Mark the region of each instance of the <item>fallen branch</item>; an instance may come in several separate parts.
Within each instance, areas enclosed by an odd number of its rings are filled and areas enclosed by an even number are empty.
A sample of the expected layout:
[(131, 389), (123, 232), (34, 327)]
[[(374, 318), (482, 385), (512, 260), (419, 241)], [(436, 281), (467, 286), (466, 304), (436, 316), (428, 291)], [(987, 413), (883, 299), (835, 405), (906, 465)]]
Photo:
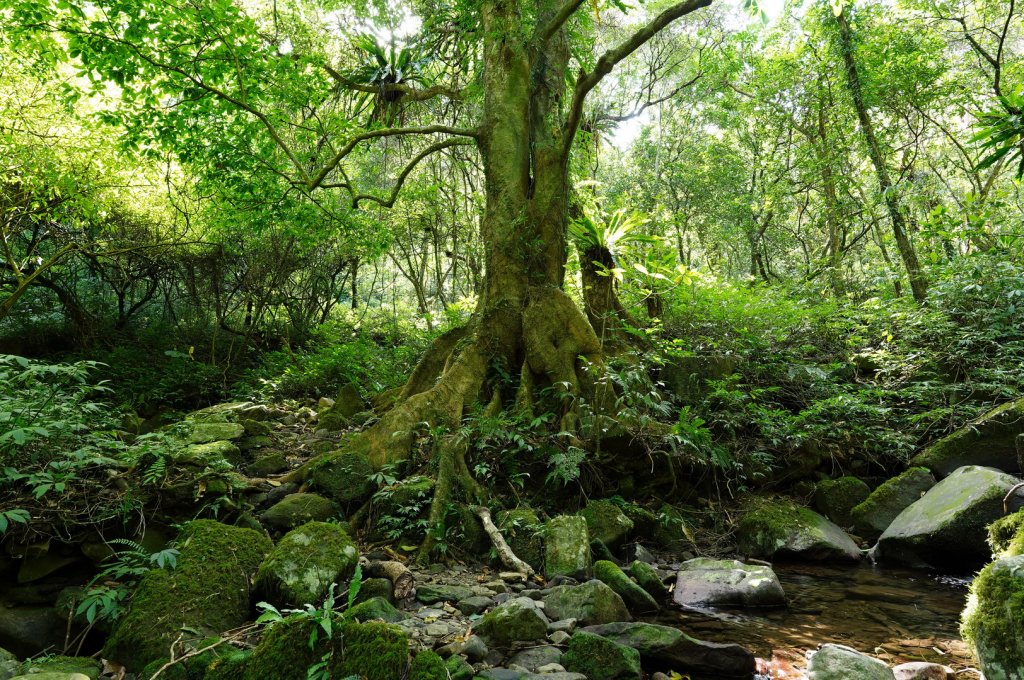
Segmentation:
[(361, 561), (363, 575), (372, 578), (389, 578), (393, 585), (393, 595), (396, 600), (401, 600), (411, 596), (415, 583), (414, 575), (405, 565), (397, 561), (371, 561), (364, 558)]
[(503, 537), (499, 530), (493, 522), (490, 512), (486, 507), (478, 506), (475, 511), (481, 521), (486, 532), (494, 545), (500, 559), (508, 567), (528, 577), (533, 576), (535, 572), (531, 566), (516, 556)]

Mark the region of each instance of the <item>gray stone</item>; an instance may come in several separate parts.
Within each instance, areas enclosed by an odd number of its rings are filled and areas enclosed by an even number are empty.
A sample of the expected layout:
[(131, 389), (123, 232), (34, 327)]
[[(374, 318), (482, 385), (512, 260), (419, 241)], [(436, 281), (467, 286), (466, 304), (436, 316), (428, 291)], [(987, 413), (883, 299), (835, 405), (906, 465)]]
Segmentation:
[(895, 666), (892, 670), (896, 680), (954, 680), (956, 675), (952, 668), (942, 665), (933, 663), (921, 662), (912, 662)]
[(722, 644), (707, 642), (691, 638), (678, 629), (666, 626), (638, 622), (634, 623), (615, 623), (586, 627), (584, 631), (607, 638), (624, 645), (630, 646), (638, 651), (645, 669), (683, 672), (687, 671), (721, 677), (732, 677), (750, 679), (756, 667), (754, 654), (738, 644)]
[(543, 612), (538, 609), (533, 601), (524, 597), (517, 597), (510, 600), (494, 608), (480, 619), (473, 627), (473, 631), (492, 645), (506, 648), (517, 642), (538, 640), (546, 637), (548, 621)]
[(473, 596), (461, 600), (457, 602), (456, 607), (459, 611), (468, 616), (482, 613), (494, 603), (491, 598), (483, 596)]
[(586, 519), (580, 516), (563, 515), (550, 519), (545, 526), (545, 575), (550, 579), (559, 576), (566, 576), (577, 579), (586, 579), (592, 575), (592, 566), (590, 544)]
[(288, 532), (261, 564), (254, 582), (254, 589), (266, 600), (278, 606), (301, 606), (305, 604), (317, 605), (321, 602), (332, 584), (344, 582), (353, 574), (359, 558), (357, 546), (339, 525), (322, 522), (309, 522)]
[(808, 670), (808, 680), (881, 680), (894, 680), (893, 672), (885, 663), (848, 647), (832, 644), (825, 644), (811, 655)]
[(615, 504), (606, 500), (595, 500), (589, 502), (585, 508), (579, 513), (586, 520), (590, 537), (602, 542), (610, 549), (616, 549), (624, 543), (629, 533), (634, 527), (633, 521)]
[(552, 664), (558, 664), (562, 656), (562, 651), (556, 647), (550, 646), (540, 646), (526, 649), (516, 653), (510, 658), (510, 664), (515, 664), (523, 667), (531, 672), (540, 672), (540, 667)]
[(551, 589), (544, 599), (545, 609), (549, 617), (556, 620), (573, 618), (583, 625), (592, 625), (631, 620), (630, 614), (621, 597), (602, 581), (592, 580), (577, 586), (558, 586)]
[(786, 605), (786, 599), (783, 589), (775, 573), (770, 567), (762, 565), (750, 565), (734, 560), (715, 560), (704, 558), (698, 558), (681, 563), (672, 599), (679, 605), (692, 607), (711, 606), (772, 607)]
[(881, 536), (874, 552), (875, 558), (880, 561), (918, 567), (947, 567), (960, 568), (980, 565), (988, 560), (990, 553), (986, 541), (986, 526), (1002, 516), (1003, 497), (1018, 482), (1014, 477), (990, 468), (969, 466), (958, 469), (929, 490), (923, 497), (901, 512)]
[(1021, 470), (1016, 448), (1016, 438), (1024, 432), (1024, 398), (997, 407), (958, 430), (931, 445), (911, 460), (911, 465), (928, 468), (938, 477), (945, 476), (964, 466), (989, 466), (1008, 472), (1016, 472)]
[(777, 556), (787, 556), (819, 561), (858, 561), (863, 556), (857, 544), (842, 529), (819, 514), (790, 502), (781, 500), (764, 503), (749, 512), (741, 519), (738, 529), (738, 546), (741, 553), (752, 557), (771, 558)]
[(917, 467), (906, 470), (898, 476), (888, 480), (875, 489), (864, 501), (853, 508), (850, 514), (855, 531), (860, 536), (871, 539), (877, 539), (900, 513), (919, 499), (936, 484), (935, 478), (926, 468)]
[(453, 585), (424, 584), (417, 586), (416, 599), (425, 604), (430, 605), (440, 602), (455, 602), (473, 597), (473, 593), (471, 588), (465, 586)]

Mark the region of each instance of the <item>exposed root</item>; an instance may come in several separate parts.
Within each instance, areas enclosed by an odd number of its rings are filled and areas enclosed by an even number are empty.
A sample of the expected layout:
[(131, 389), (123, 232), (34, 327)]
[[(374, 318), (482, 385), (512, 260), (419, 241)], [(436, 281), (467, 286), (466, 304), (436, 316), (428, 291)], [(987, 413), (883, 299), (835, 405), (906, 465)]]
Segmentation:
[(429, 389), (444, 371), (450, 359), (458, 344), (469, 335), (472, 327), (467, 325), (453, 329), (438, 337), (420, 360), (410, 377), (399, 393), (396, 402), (400, 402)]
[(486, 507), (478, 506), (475, 510), (483, 525), (485, 531), (491, 540), (502, 563), (512, 569), (529, 577), (535, 573), (531, 566), (516, 556), (509, 546), (496, 526), (493, 522), (489, 511)]
[[(456, 485), (461, 488), (465, 497), (472, 502), (479, 503), (484, 502), (485, 494), (483, 489), (470, 474), (465, 459), (469, 444), (461, 436), (451, 435), (437, 442), (435, 457), (438, 463), (438, 471), (428, 520), (430, 528), (442, 526), (448, 506), (452, 502)], [(424, 564), (431, 559), (436, 543), (436, 536), (429, 531), (420, 547), (417, 561)]]

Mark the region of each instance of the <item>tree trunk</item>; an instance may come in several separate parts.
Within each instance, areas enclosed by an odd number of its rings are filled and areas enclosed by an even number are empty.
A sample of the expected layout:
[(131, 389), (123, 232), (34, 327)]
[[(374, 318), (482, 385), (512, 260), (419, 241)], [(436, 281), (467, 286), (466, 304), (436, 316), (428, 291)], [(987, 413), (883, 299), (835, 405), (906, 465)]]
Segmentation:
[(927, 295), (927, 281), (921, 268), (915, 251), (907, 232), (906, 221), (902, 211), (899, 199), (892, 182), (865, 103), (859, 74), (855, 58), (852, 32), (846, 17), (845, 10), (836, 16), (842, 54), (844, 62), (849, 90), (858, 116), (862, 133), (878, 180), (879, 190), (883, 197), (889, 214), (897, 247), (907, 271), (914, 299), (919, 303), (924, 301)]

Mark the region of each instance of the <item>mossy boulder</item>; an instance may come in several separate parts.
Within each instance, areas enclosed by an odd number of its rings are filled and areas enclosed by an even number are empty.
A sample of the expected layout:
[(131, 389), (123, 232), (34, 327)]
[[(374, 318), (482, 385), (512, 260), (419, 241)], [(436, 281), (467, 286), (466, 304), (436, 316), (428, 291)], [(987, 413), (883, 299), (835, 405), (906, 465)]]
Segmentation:
[(340, 390), (333, 403), (328, 409), (321, 411), (318, 417), (318, 424), (320, 428), (330, 431), (337, 431), (349, 426), (353, 417), (365, 410), (366, 406), (365, 402), (357, 387), (353, 384), (347, 384)]
[(377, 597), (382, 598), (390, 603), (394, 602), (393, 591), (394, 587), (392, 581), (386, 578), (364, 578), (361, 583), (359, 591), (356, 598), (356, 603), (364, 602)]
[(508, 648), (515, 643), (542, 639), (546, 636), (548, 620), (533, 600), (525, 597), (517, 597), (509, 600), (499, 605), (483, 616), (473, 627), (473, 631), (491, 645), (502, 648)]
[(99, 660), (89, 657), (76, 657), (56, 655), (55, 656), (43, 657), (27, 661), (22, 664), (19, 673), (34, 676), (38, 674), (45, 673), (80, 674), (86, 676), (91, 680), (96, 680), (102, 672), (102, 665)]
[(581, 516), (562, 515), (551, 519), (545, 524), (544, 534), (545, 540), (545, 574), (549, 579), (558, 576), (567, 576), (578, 579), (589, 578), (592, 574), (592, 562), (587, 520)]
[(567, 671), (581, 673), (591, 680), (639, 680), (642, 676), (639, 651), (592, 633), (578, 631), (571, 637), (562, 662)]
[(365, 502), (373, 494), (374, 486), (371, 477), (373, 469), (367, 457), (360, 453), (340, 450), (319, 457), (310, 463), (308, 470), (308, 481), (311, 488), (334, 501), (345, 510), (352, 510)]
[(846, 476), (836, 479), (824, 480), (818, 483), (815, 488), (814, 501), (818, 511), (840, 527), (852, 527), (851, 513), (852, 509), (867, 499), (870, 494), (870, 489), (864, 481), (852, 476)]
[(289, 531), (261, 564), (255, 582), (255, 588), (262, 598), (278, 606), (300, 606), (306, 604), (318, 605), (324, 598), (332, 584), (345, 582), (353, 573), (359, 560), (358, 547), (339, 525), (322, 522), (309, 522)]
[(435, 652), (431, 650), (422, 650), (414, 658), (411, 665), (408, 680), (449, 680), (449, 675), (443, 659)]
[(552, 620), (575, 619), (582, 625), (593, 625), (631, 620), (631, 616), (621, 596), (603, 582), (595, 579), (576, 586), (558, 586), (551, 588), (544, 598), (545, 611)]
[(964, 466), (988, 466), (1007, 472), (1020, 472), (1020, 463), (1017, 453), (1016, 440), (1019, 435), (1024, 434), (1024, 397), (997, 407), (956, 431), (931, 445), (911, 460), (911, 465), (927, 468), (941, 478)]
[(325, 521), (339, 516), (339, 508), (334, 502), (318, 494), (312, 493), (294, 493), (286, 496), (280, 501), (265, 511), (261, 516), (261, 520), (265, 526), (276, 531), (286, 532), (310, 521)]
[(460, 656), (454, 654), (445, 661), (445, 669), (448, 674), (446, 680), (472, 680), (475, 674), (473, 667), (464, 659)]
[(289, 467), (286, 456), (281, 452), (275, 451), (262, 455), (249, 465), (247, 469), (248, 474), (255, 477), (266, 477), (286, 471)]
[(652, 535), (656, 545), (665, 550), (675, 551), (680, 550), (692, 543), (687, 534), (687, 520), (678, 509), (666, 503), (659, 508), (655, 516), (657, 522)]
[(175, 463), (216, 470), (228, 470), (242, 462), (241, 450), (234, 443), (227, 441), (215, 441), (210, 443), (191, 444), (175, 451), (171, 456)]
[(638, 622), (620, 622), (586, 627), (581, 632), (597, 635), (638, 650), (643, 668), (648, 671), (669, 671), (698, 673), (702, 677), (751, 678), (755, 671), (756, 665), (754, 654), (740, 645), (705, 642), (691, 637), (674, 627)]
[(417, 586), (416, 599), (425, 604), (430, 605), (440, 602), (448, 602), (453, 603), (473, 596), (474, 594), (472, 589), (466, 586), (442, 584), (424, 584)]
[(935, 478), (927, 468), (913, 467), (888, 480), (876, 488), (866, 499), (851, 510), (850, 515), (856, 533), (864, 538), (877, 539), (900, 513), (919, 499), (936, 484)]
[(657, 602), (668, 595), (668, 589), (655, 569), (647, 563), (640, 560), (635, 560), (629, 567), (629, 573), (639, 586), (652, 596)]
[(118, 661), (134, 671), (140, 671), (150, 662), (166, 656), (172, 642), (185, 630), (197, 631), (200, 638), (239, 626), (247, 620), (251, 609), (250, 581), (273, 546), (269, 538), (253, 530), (229, 526), (210, 520), (196, 520), (186, 525), (179, 536), (177, 566), (172, 570), (154, 569), (143, 577), (126, 613), (105, 645), (103, 652), (105, 658)]
[(594, 563), (594, 575), (596, 579), (604, 583), (622, 598), (630, 612), (635, 615), (651, 614), (660, 610), (660, 605), (649, 593), (636, 583), (631, 580), (618, 566), (609, 561), (602, 560)]
[(825, 644), (812, 654), (808, 667), (808, 680), (846, 680), (855, 678), (859, 680), (894, 680), (895, 676), (892, 671), (884, 662), (842, 645)]
[(738, 527), (738, 548), (741, 553), (753, 557), (769, 558), (776, 557), (793, 557), (818, 561), (858, 561), (861, 557), (861, 551), (855, 542), (840, 528), (818, 513), (785, 500), (760, 502), (743, 516)]
[(998, 560), (985, 567), (974, 580), (967, 606), (963, 615), (961, 631), (965, 640), (973, 649), (987, 680), (1024, 680), (1024, 571), (1024, 554)]
[(750, 565), (734, 560), (719, 560), (699, 558), (681, 563), (672, 599), (679, 605), (693, 607), (764, 607), (785, 606), (786, 598), (782, 586), (773, 570), (765, 565)]
[(578, 513), (586, 520), (590, 537), (601, 541), (612, 550), (616, 549), (625, 543), (627, 537), (634, 527), (633, 521), (615, 504), (606, 500), (596, 500), (588, 503), (586, 507)]
[(230, 422), (194, 422), (188, 441), (192, 444), (199, 444), (210, 443), (225, 440), (234, 440), (243, 437), (246, 433), (245, 428), (242, 424)]
[(526, 506), (497, 513), (495, 517), (495, 523), (515, 555), (540, 572), (543, 566), (544, 554), (544, 545), (541, 535), (543, 525), (534, 511)]
[(361, 622), (378, 621), (389, 623), (396, 623), (408, 619), (409, 615), (397, 609), (386, 599), (382, 597), (374, 597), (354, 605), (344, 613), (344, 619)]
[(874, 551), (877, 560), (917, 567), (940, 567), (963, 569), (978, 566), (988, 560), (990, 555), (986, 540), (986, 527), (1002, 515), (1003, 498), (1017, 482), (1014, 477), (990, 468), (968, 466), (955, 471), (929, 490), (923, 497), (904, 510), (882, 534)]
[(994, 557), (1004, 557), (1024, 554), (1024, 509), (994, 521), (988, 528), (988, 542)]

